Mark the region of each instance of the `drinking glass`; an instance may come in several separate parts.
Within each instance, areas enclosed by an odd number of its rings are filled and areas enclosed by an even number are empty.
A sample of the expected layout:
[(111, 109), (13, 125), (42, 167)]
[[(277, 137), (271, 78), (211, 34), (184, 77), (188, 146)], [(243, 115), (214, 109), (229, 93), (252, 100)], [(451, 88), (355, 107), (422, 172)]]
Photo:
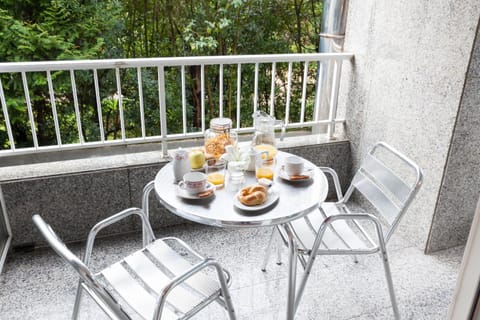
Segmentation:
[(217, 159), (213, 159), (208, 161), (207, 160), (207, 164), (205, 168), (205, 172), (207, 176), (207, 181), (213, 184), (218, 188), (219, 187), (223, 187), (225, 182), (225, 177), (226, 161), (220, 159), (216, 160)]
[(256, 162), (255, 171), (257, 180), (260, 179), (265, 178), (273, 181), (275, 168), (275, 159), (266, 157), (265, 158), (261, 157), (259, 157)]

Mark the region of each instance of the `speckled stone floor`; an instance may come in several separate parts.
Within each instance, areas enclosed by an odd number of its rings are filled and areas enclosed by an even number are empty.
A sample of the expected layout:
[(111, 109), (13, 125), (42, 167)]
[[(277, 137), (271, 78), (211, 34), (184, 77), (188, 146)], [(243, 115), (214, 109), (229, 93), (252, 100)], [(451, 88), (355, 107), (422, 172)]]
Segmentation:
[[(205, 255), (218, 259), (232, 274), (233, 280), (231, 292), (238, 319), (254, 319), (271, 320), (284, 319), (285, 315), (287, 268), (285, 264), (278, 266), (272, 260), (266, 273), (260, 272), (260, 266), (270, 232), (270, 228), (234, 230), (221, 229), (191, 224), (156, 231), (157, 236), (178, 236)], [(323, 257), (317, 261), (297, 314), (297, 319), (393, 319), (382, 266), (379, 256), (361, 257), (359, 263), (355, 264), (350, 257)], [(77, 282), (77, 278), (73, 270), (62, 261), (50, 249), (41, 249), (26, 253), (10, 253), (0, 279), (0, 320), (55, 319), (70, 319)], [(402, 319), (445, 319), (452, 296), (463, 252), (463, 247), (454, 248), (431, 255), (426, 255), (403, 239), (394, 236), (388, 246), (397, 298)], [(127, 253), (140, 247), (140, 235), (128, 235), (99, 240), (94, 253), (93, 267), (97, 268), (110, 263)], [(103, 319), (107, 318), (91, 299), (85, 298), (82, 305), (80, 319)], [(218, 305), (212, 304), (197, 315), (194, 319), (227, 319), (226, 314)], [(74, 252), (80, 253), (82, 245), (70, 245)], [(284, 254), (286, 260), (286, 248)]]

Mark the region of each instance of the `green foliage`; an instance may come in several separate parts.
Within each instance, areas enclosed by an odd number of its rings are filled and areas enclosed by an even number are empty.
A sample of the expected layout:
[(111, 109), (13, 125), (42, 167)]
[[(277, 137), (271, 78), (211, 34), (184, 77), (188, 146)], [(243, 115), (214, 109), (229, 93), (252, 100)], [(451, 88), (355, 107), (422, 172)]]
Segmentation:
[[(317, 52), (321, 8), (320, 0), (179, 0), (175, 1), (157, 0), (23, 0), (3, 0), (0, 5), (0, 62), (149, 57)], [(27, 73), (35, 125), (40, 145), (57, 144), (53, 113), (45, 73)], [(33, 145), (22, 80), (19, 75), (1, 74), (0, 78), (7, 98), (7, 105), (17, 147), (27, 147)], [(72, 90), (69, 71), (52, 72), (62, 144), (79, 142)], [(91, 70), (74, 74), (78, 95), (78, 104), (82, 122), (82, 134), (86, 141), (96, 141), (100, 139), (99, 117)], [(106, 139), (118, 139), (120, 135), (120, 121), (115, 74), (110, 70), (99, 70), (101, 117)], [(122, 98), (127, 138), (141, 136), (138, 86), (135, 72), (122, 71)], [(146, 136), (160, 135), (160, 117), (158, 105), (158, 87), (156, 70), (144, 67), (142, 81)], [(166, 84), (167, 124), (169, 133), (182, 133), (181, 75), (178, 68), (165, 69)], [(200, 66), (186, 67), (186, 96), (187, 132), (197, 131), (201, 126)], [(219, 95), (219, 68), (205, 66), (205, 88), (206, 122), (218, 115)], [(237, 67), (225, 65), (224, 70), (223, 106), (225, 115), (236, 121)], [(242, 125), (250, 125), (253, 107), (254, 66), (242, 66), (242, 82), (241, 113)], [(260, 65), (259, 80), (259, 109), (269, 109), (271, 73), (271, 65)], [(275, 98), (276, 117), (284, 117), (286, 73), (288, 65), (277, 65), (276, 76), (281, 87), (276, 89)], [(290, 117), (295, 120), (299, 117), (301, 88), (293, 87)], [(9, 148), (3, 116), (0, 112), (0, 148)], [(294, 67), (294, 78), (301, 78), (303, 65)], [(309, 101), (307, 115), (311, 116), (313, 102)], [(313, 89), (310, 85), (307, 90), (310, 94)], [(314, 77), (314, 65), (310, 71)]]
[[(106, 49), (106, 45), (116, 40), (112, 39), (112, 27), (116, 25), (119, 14), (115, 5), (116, 1), (107, 1), (98, 3), (94, 1), (50, 0), (34, 1), (4, 3), (0, 9), (0, 61), (38, 61), (72, 59), (88, 59), (108, 57), (108, 52), (114, 52), (114, 49)], [(45, 74), (34, 73), (27, 76), (38, 138), (41, 145), (57, 144), (53, 123), (53, 118)], [(30, 125), (26, 118), (27, 108), (25, 99), (22, 85), (20, 80), (9, 75), (2, 75), (1, 79), (3, 84), (9, 110), (10, 120), (14, 130), (17, 147), (32, 146)], [(63, 72), (52, 74), (53, 81), (60, 86), (55, 88), (58, 100), (57, 107), (62, 117), (60, 118), (61, 130), (65, 135), (62, 139), (64, 143), (78, 142), (78, 134), (76, 134), (76, 122), (73, 110), (65, 111), (65, 101), (72, 101), (69, 82), (70, 74)], [(84, 106), (90, 106), (95, 105), (89, 97), (91, 91), (77, 90), (82, 95), (78, 99), (88, 101)], [(7, 140), (1, 139), (0, 146), (9, 147)], [(88, 110), (81, 106), (82, 114), (89, 114)], [(83, 85), (80, 78), (78, 84), (80, 89)], [(90, 116), (95, 117), (95, 113)]]

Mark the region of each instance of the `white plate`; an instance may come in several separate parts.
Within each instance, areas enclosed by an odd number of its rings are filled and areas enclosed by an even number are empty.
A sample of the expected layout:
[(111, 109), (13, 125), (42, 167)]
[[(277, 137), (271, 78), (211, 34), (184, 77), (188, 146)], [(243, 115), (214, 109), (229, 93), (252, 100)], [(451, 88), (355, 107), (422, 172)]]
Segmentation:
[(278, 200), (279, 196), (277, 192), (269, 190), (268, 193), (267, 199), (263, 204), (252, 206), (247, 206), (241, 203), (238, 199), (238, 192), (234, 197), (234, 206), (238, 208), (239, 209), (247, 211), (256, 211), (261, 210), (268, 207), (273, 204)]
[(203, 197), (198, 197), (197, 194), (192, 194), (188, 192), (185, 188), (178, 185), (176, 185), (176, 195), (181, 198), (188, 199), (205, 199), (209, 198), (214, 195), (216, 187), (212, 183), (208, 182), (207, 182), (205, 190), (203, 192), (211, 190), (213, 190), (213, 191), (210, 195)]
[(300, 179), (294, 180), (290, 179), (290, 177), (286, 172), (284, 167), (283, 165), (279, 171), (279, 177), (285, 180), (292, 182), (297, 182), (306, 181), (312, 178), (313, 174), (313, 168), (304, 168), (303, 172), (299, 175), (304, 175), (309, 177), (304, 179)]

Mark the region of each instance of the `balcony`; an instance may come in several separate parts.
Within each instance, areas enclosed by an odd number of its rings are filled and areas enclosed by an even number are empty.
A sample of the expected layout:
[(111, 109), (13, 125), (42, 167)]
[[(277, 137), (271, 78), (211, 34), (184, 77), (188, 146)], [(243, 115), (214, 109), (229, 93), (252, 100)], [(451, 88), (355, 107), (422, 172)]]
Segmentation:
[[(247, 147), (254, 131), (251, 114), (260, 109), (284, 121), (282, 127), (278, 127), (278, 137), (285, 135), (279, 142), (279, 147), (305, 156), (315, 162), (336, 168), (342, 174), (342, 181), (346, 181), (350, 164), (348, 143), (343, 134), (344, 119), (338, 118), (336, 110), (342, 64), (351, 59), (353, 54), (312, 54), (202, 57), (15, 63), (5, 63), (0, 66), (5, 80), (0, 83), (0, 96), (6, 141), (0, 155), (2, 162), (0, 168), (6, 205), (13, 231), (13, 246), (37, 245), (41, 240), (32, 227), (30, 210), (20, 210), (16, 203), (25, 202), (23, 187), (36, 199), (25, 205), (34, 207), (44, 203), (56, 221), (71, 228), (59, 233), (65, 241), (74, 241), (84, 238), (87, 231), (99, 218), (95, 211), (105, 212), (103, 218), (115, 210), (138, 205), (142, 188), (170, 158), (169, 152), (179, 147), (201, 147), (210, 118), (227, 116), (232, 118), (234, 130), (239, 134), (239, 144)], [(322, 92), (320, 85), (316, 85), (316, 72), (331, 65), (335, 85)], [(23, 115), (28, 126), (21, 133), (9, 119), (22, 117), (8, 102), (20, 98), (26, 107)], [(177, 223), (182, 220), (173, 217), (156, 220), (156, 227)], [(157, 213), (165, 215), (165, 210), (153, 201), (151, 205)], [(110, 194), (113, 207), (106, 206), (102, 194)], [(82, 192), (74, 195), (63, 191), (76, 186)], [(133, 225), (125, 226), (124, 231), (133, 231), (139, 226)], [(209, 88), (209, 82), (218, 82), (217, 90)], [(33, 94), (45, 89), (39, 98), (33, 99)], [(247, 81), (251, 81), (254, 86), (241, 86)], [(315, 150), (324, 150), (323, 155), (315, 154)], [(28, 136), (19, 142), (21, 135)], [(11, 88), (22, 87), (17, 92)], [(69, 120), (72, 125), (64, 125)]]
[[(16, 74), (23, 94), (17, 97), (25, 103), (24, 121), (29, 124), (27, 144), (17, 145), (3, 78), (0, 85), (1, 125), (5, 132), (8, 148), (0, 151), (2, 212), (9, 216), (13, 237), (1, 278), (0, 315), (13, 319), (64, 319), (72, 308), (76, 276), (46, 248), (30, 222), (33, 212), (41, 213), (61, 227), (60, 235), (80, 253), (87, 229), (100, 219), (126, 207), (140, 204), (141, 189), (165, 163), (172, 149), (201, 145), (210, 116), (231, 116), (244, 144), (253, 131), (249, 116), (257, 107), (275, 115), (286, 123), (286, 138), (278, 144), (281, 149), (301, 155), (320, 165), (333, 167), (339, 172), (344, 186), (367, 149), (377, 140), (386, 140), (416, 160), (425, 171), (425, 183), (389, 247), (394, 280), (402, 318), (444, 319), (452, 296), (479, 189), (478, 160), (478, 92), (479, 74), (478, 5), (457, 3), (448, 9), (432, 4), (435, 13), (405, 4), (393, 11), (381, 4), (366, 3), (365, 7), (352, 3), (345, 50), (354, 54), (260, 56), (135, 60), (1, 64), (0, 73)], [(232, 294), (240, 319), (277, 319), (283, 317), (286, 267), (270, 263), (267, 274), (258, 270), (269, 230), (224, 230), (186, 223), (152, 201), (152, 219), (157, 235), (179, 235), (200, 251), (218, 258), (234, 275)], [(383, 270), (375, 268), (370, 257), (355, 264), (348, 258), (323, 258), (316, 266), (299, 311), (298, 319), (382, 319), (391, 317), (388, 295), (383, 282)], [(44, 74), (45, 98), (51, 114), (49, 125), (54, 143), (44, 144), (35, 119), (35, 103), (29, 93), (33, 74)], [(95, 264), (103, 265), (121, 252), (112, 250), (112, 244), (121, 244), (122, 252), (134, 248), (139, 239), (130, 234), (140, 226), (128, 222), (117, 231), (122, 234), (106, 234), (95, 257)], [(188, 107), (187, 67), (198, 65), (199, 123), (192, 127)], [(89, 119), (98, 129), (95, 134), (85, 135), (79, 78), (89, 78), (95, 117)], [(106, 130), (103, 105), (109, 96), (102, 95), (101, 72), (111, 72), (110, 100), (115, 106), (115, 131)], [(417, 39), (419, 19), (427, 26), (455, 25), (461, 18), (465, 23), (459, 31), (426, 27), (417, 43), (402, 40), (402, 48), (388, 41), (385, 30), (393, 32), (401, 39)], [(316, 71), (322, 63), (336, 65), (330, 92), (316, 92)], [(228, 91), (206, 92), (212, 69), (218, 83), (233, 89), (231, 110), (224, 102)], [(69, 81), (69, 100), (61, 100), (54, 78), (62, 71)], [(143, 79), (149, 73), (156, 80), (153, 95), (142, 101)], [(244, 96), (237, 77), (247, 76), (253, 84), (265, 83)], [(67, 101), (72, 132), (61, 131), (62, 107)], [(82, 317), (98, 318), (102, 313), (88, 300)], [(174, 98), (163, 94), (171, 78), (177, 79), (177, 94)], [(180, 130), (175, 131), (165, 115), (174, 109), (177, 113)], [(128, 79), (137, 79), (136, 93), (126, 92), (122, 84)], [(200, 319), (222, 318), (220, 309), (200, 314)], [(153, 129), (148, 115), (151, 100), (158, 115)], [(233, 88), (222, 75), (227, 72), (233, 77)], [(297, 91), (298, 101), (291, 99), (293, 91)], [(207, 114), (212, 103), (214, 112)], [(272, 99), (274, 92), (280, 100)], [(420, 16), (434, 21), (423, 21)]]

